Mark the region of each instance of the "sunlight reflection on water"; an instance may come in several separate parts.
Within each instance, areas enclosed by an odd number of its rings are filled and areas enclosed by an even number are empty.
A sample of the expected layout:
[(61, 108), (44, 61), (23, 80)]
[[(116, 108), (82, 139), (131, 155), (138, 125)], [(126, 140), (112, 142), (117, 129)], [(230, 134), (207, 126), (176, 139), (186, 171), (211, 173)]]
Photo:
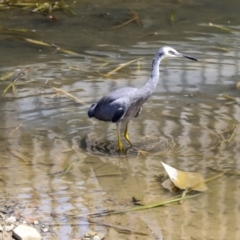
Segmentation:
[[(237, 97), (239, 93), (234, 86), (239, 79), (240, 51), (232, 46), (227, 46), (228, 51), (222, 51), (215, 42), (223, 44), (226, 39), (237, 39), (240, 35), (237, 27), (231, 34), (197, 25), (204, 20), (199, 16), (193, 20), (193, 24), (186, 23), (190, 29), (180, 30), (185, 25), (178, 21), (179, 29), (170, 27), (165, 21), (166, 29), (163, 35), (147, 36), (149, 29), (131, 25), (118, 31), (106, 30), (105, 44), (102, 35), (96, 38), (95, 32), (99, 23), (96, 23), (94, 32), (89, 25), (93, 38), (80, 44), (75, 39), (74, 46), (65, 37), (58, 39), (61, 26), (57, 25), (55, 36), (50, 36), (47, 42), (55, 39), (86, 55), (86, 57), (72, 57), (44, 49), (39, 54), (38, 47), (28, 47), (30, 52), (19, 49), (14, 53), (16, 57), (10, 63), (9, 56), (1, 56), (5, 65), (0, 70), (0, 75), (16, 70), (31, 67), (27, 80), (35, 81), (16, 86), (17, 91), (14, 96), (10, 89), (7, 94), (1, 96), (0, 109), (2, 113), (0, 117), (1, 125), (0, 131), (1, 141), (0, 173), (4, 183), (0, 188), (2, 195), (10, 195), (25, 204), (34, 204), (40, 207), (35, 214), (42, 222), (63, 223), (68, 224), (53, 227), (55, 239), (68, 239), (79, 238), (90, 229), (109, 234), (109, 228), (86, 223), (85, 219), (74, 217), (109, 209), (123, 209), (132, 206), (131, 197), (140, 196), (147, 203), (155, 202), (173, 196), (162, 189), (155, 177), (163, 174), (160, 160), (185, 171), (198, 171), (208, 178), (223, 170), (240, 171), (239, 152), (240, 128), (237, 124), (240, 118), (240, 108), (238, 104), (225, 104), (230, 102), (217, 96), (222, 93)], [(147, 232), (149, 239), (161, 239), (162, 235), (167, 239), (206, 239), (212, 237), (222, 239), (239, 239), (238, 223), (240, 218), (238, 209), (239, 195), (237, 177), (228, 177), (209, 183), (209, 187), (215, 192), (197, 199), (185, 201), (182, 205), (172, 205), (161, 209), (138, 212), (134, 214), (106, 217), (103, 221)], [(144, 106), (141, 115), (130, 123), (130, 136), (136, 147), (147, 152), (145, 156), (132, 149), (128, 155), (119, 156), (116, 150), (116, 125), (86, 118), (89, 106), (107, 92), (120, 87), (129, 86), (138, 87), (143, 85), (149, 76), (152, 56), (160, 46), (165, 44), (173, 46), (180, 51), (198, 58), (199, 62), (172, 60), (164, 61), (161, 66), (161, 78), (153, 95)], [(140, 57), (144, 59), (122, 69), (108, 78), (104, 75), (121, 64)], [(82, 100), (85, 104), (77, 103), (65, 96), (58, 96), (51, 87), (61, 88)], [(119, 233), (114, 230), (113, 236), (117, 239), (129, 239), (129, 235)], [(66, 25), (76, 21), (74, 17), (63, 23), (74, 31), (76, 26)], [(4, 81), (0, 87), (0, 91), (4, 90), (11, 81)], [(59, 213), (59, 218), (52, 218), (52, 212)], [(54, 239), (46, 234), (43, 239)], [(76, 39), (79, 33), (74, 33), (72, 38)], [(22, 62), (18, 61), (17, 56), (24, 58)], [(217, 8), (213, 14), (219, 16)], [(138, 239), (147, 239), (140, 235)], [(229, 142), (223, 141), (232, 138)]]

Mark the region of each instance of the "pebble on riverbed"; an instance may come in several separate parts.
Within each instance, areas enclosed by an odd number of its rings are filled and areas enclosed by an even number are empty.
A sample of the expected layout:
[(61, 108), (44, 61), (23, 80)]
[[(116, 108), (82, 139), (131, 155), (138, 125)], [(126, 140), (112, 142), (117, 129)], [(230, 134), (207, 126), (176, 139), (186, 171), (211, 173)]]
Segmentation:
[[(0, 240), (2, 239), (7, 240), (14, 240), (12, 239), (21, 240), (41, 240), (42, 238), (41, 233), (40, 235), (41, 227), (38, 220), (31, 221), (27, 221), (16, 216), (7, 214), (5, 209), (3, 208), (1, 209), (0, 210)], [(44, 228), (47, 228), (49, 233), (50, 231), (49, 227), (44, 226)], [(25, 222), (25, 224), (22, 223)]]
[(5, 231), (9, 232), (13, 230), (15, 226), (16, 225), (13, 224), (5, 226)]
[(12, 216), (8, 217), (5, 221), (8, 223), (12, 223), (13, 224), (17, 221), (16, 218), (17, 217)]
[(50, 230), (46, 227), (45, 227), (41, 229), (43, 233), (44, 232), (45, 233), (49, 231)]
[(104, 236), (103, 234), (92, 231), (88, 231), (84, 236), (82, 240), (101, 240), (105, 237)]

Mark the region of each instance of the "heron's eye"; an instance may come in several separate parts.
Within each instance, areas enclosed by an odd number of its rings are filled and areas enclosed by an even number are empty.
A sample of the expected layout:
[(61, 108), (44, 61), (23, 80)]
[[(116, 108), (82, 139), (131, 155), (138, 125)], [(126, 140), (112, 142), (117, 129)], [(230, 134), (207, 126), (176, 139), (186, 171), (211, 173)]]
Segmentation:
[(174, 52), (170, 50), (169, 50), (168, 54), (169, 52), (169, 54), (174, 55)]

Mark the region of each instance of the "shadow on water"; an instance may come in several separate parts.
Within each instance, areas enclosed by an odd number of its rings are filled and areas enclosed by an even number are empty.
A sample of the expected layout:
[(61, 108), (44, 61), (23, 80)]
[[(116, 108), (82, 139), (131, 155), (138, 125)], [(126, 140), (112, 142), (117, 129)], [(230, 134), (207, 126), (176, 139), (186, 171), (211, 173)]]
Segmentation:
[[(225, 2), (226, 1), (196, 3), (191, 1), (142, 3), (136, 2), (101, 2), (82, 2), (76, 3), (76, 16), (71, 17), (57, 13), (57, 21), (53, 23), (48, 22), (41, 16), (28, 13), (20, 17), (19, 12), (1, 12), (0, 20), (10, 19), (1, 23), (6, 28), (20, 28), (35, 29), (37, 33), (30, 33), (29, 38), (59, 46), (65, 50), (70, 50), (79, 54), (74, 55), (49, 46), (42, 46), (17, 39), (15, 35), (5, 33), (0, 36), (1, 50), (1, 60), (0, 77), (13, 73), (9, 78), (1, 80), (0, 90), (2, 94), (20, 72), (29, 68), (27, 74), (19, 78), (0, 98), (0, 181), (1, 203), (11, 198), (11, 204), (20, 204), (22, 216), (33, 217), (48, 225), (52, 225), (50, 233), (44, 234), (43, 239), (81, 239), (89, 229), (105, 235), (105, 239), (239, 239), (239, 189), (238, 176), (229, 176), (212, 181), (207, 185), (214, 192), (197, 198), (189, 199), (180, 204), (172, 204), (165, 207), (118, 215), (97, 217), (93, 219), (87, 216), (91, 213), (102, 212), (110, 209), (122, 210), (133, 206), (132, 197), (136, 198), (147, 204), (172, 198), (173, 194), (164, 190), (155, 177), (164, 174), (161, 161), (184, 171), (196, 171), (209, 178), (222, 171), (239, 172), (240, 132), (239, 121), (240, 117), (239, 94), (236, 84), (240, 81), (239, 62), (239, 10), (237, 1)], [(87, 111), (90, 105), (106, 93), (117, 88), (128, 86), (141, 87), (148, 78), (153, 55), (161, 45), (169, 45), (186, 54), (191, 55), (201, 60), (197, 63), (177, 60), (164, 61), (160, 68), (161, 78), (151, 98), (144, 104), (142, 114), (130, 123), (129, 135), (136, 148), (131, 148), (128, 153), (119, 155), (117, 149), (117, 132), (115, 124), (102, 122), (87, 118)], [(142, 26), (133, 22), (118, 29), (112, 28), (125, 22), (132, 17), (128, 9), (135, 9), (141, 20)], [(37, 210), (30, 214), (26, 209), (31, 205), (37, 206)], [(113, 70), (132, 60), (136, 60), (115, 72)], [(219, 96), (221, 94), (230, 95), (232, 99)], [(125, 231), (117, 228), (112, 225), (124, 227)], [(73, 95), (65, 95), (59, 89)], [(124, 141), (124, 147), (128, 148), (128, 143)], [(28, 35), (19, 35), (25, 39)]]

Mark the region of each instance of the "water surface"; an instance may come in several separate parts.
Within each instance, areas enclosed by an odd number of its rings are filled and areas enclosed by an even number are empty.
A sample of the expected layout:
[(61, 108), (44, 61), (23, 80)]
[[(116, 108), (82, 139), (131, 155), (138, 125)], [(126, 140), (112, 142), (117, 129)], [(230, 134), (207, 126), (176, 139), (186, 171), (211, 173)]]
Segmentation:
[[(240, 128), (238, 124), (240, 117), (240, 108), (238, 103), (218, 97), (221, 93), (236, 97), (240, 96), (235, 84), (240, 81), (239, 20), (238, 15), (239, 3), (235, 1), (228, 2), (222, 1), (197, 3), (190, 1), (140, 2), (136, 1), (121, 3), (112, 1), (96, 2), (80, 2), (75, 4), (76, 16), (69, 16), (56, 12), (57, 22), (50, 23), (41, 16), (28, 13), (22, 17), (20, 11), (2, 12), (0, 17), (1, 25), (7, 28), (20, 28), (35, 29), (36, 33), (22, 36), (50, 43), (77, 52), (80, 56), (65, 54), (54, 49), (31, 44), (21, 41), (11, 34), (2, 34), (0, 38), (1, 48), (1, 75), (29, 67), (26, 83), (17, 86), (15, 95), (10, 89), (6, 94), (1, 96), (0, 108), (1, 114), (1, 126), (0, 130), (1, 142), (0, 171), (1, 179), (0, 186), (1, 196), (5, 199), (10, 197), (25, 206), (34, 205), (38, 207), (34, 215), (44, 223), (53, 225), (51, 234), (46, 234), (43, 239), (79, 239), (89, 230), (104, 233), (107, 239), (240, 239), (239, 224), (239, 189), (238, 176), (225, 176), (207, 184), (213, 193), (187, 200), (182, 204), (173, 204), (165, 207), (122, 215), (97, 218), (96, 220), (143, 232), (148, 236), (120, 233), (115, 229), (91, 223), (76, 217), (111, 209), (121, 210), (133, 206), (132, 196), (140, 198), (147, 204), (167, 199), (173, 196), (162, 188), (156, 176), (162, 176), (164, 172), (161, 161), (184, 171), (198, 171), (207, 179), (223, 171), (238, 172), (240, 168), (239, 159)], [(199, 62), (174, 59), (163, 61), (161, 65), (161, 78), (153, 95), (146, 103), (140, 116), (130, 123), (130, 137), (135, 146), (146, 151), (147, 155), (138, 154), (133, 150), (128, 154), (117, 155), (116, 125), (87, 118), (87, 111), (91, 104), (109, 91), (126, 86), (141, 87), (149, 77), (152, 57), (162, 45), (169, 45), (181, 52), (198, 58)], [(134, 9), (140, 16), (143, 26), (132, 23), (127, 26), (114, 30), (113, 27), (126, 21), (131, 17), (128, 9)], [(51, 87), (61, 88), (79, 98), (84, 103), (77, 103), (67, 97), (57, 95)], [(121, 64), (137, 58), (143, 58), (122, 69), (109, 77), (103, 76)], [(232, 30), (230, 31), (215, 27), (209, 27), (209, 23), (221, 25)], [(11, 81), (1, 81), (0, 92), (4, 90)], [(174, 12), (175, 20), (171, 23), (170, 16)], [(129, 145), (124, 141), (125, 149)], [(9, 21), (4, 20), (8, 15)]]

